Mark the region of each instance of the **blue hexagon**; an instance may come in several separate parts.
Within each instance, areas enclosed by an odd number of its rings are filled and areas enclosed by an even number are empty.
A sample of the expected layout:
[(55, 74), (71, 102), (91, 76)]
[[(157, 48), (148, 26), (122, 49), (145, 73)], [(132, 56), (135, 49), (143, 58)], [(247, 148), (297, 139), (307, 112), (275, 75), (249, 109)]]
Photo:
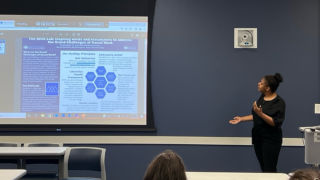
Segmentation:
[(104, 88), (106, 86), (107, 82), (105, 78), (106, 77), (97, 77), (95, 81), (94, 80), (94, 84), (95, 84), (97, 88)]
[(98, 89), (95, 94), (98, 99), (103, 99), (104, 98), (106, 94), (104, 90), (102, 89)]
[(96, 76), (94, 72), (88, 72), (86, 75), (86, 79), (89, 81), (93, 81), (94, 80)]
[(106, 71), (105, 67), (103, 66), (98, 66), (96, 70), (96, 73), (99, 75), (105, 75)]
[(106, 86), (106, 91), (109, 93), (114, 93), (115, 89), (116, 91), (116, 86), (113, 84), (111, 83)]
[(114, 81), (116, 78), (116, 76), (114, 72), (108, 72), (106, 76), (107, 80), (110, 81)]
[(88, 93), (93, 93), (94, 92), (96, 88), (94, 84), (92, 83), (88, 83), (85, 88)]

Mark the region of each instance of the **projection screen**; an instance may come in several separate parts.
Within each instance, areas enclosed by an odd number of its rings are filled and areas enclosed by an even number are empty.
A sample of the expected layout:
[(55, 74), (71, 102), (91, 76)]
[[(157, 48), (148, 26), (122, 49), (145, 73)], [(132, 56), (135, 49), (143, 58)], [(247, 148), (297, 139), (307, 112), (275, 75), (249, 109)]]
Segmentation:
[(12, 125), (6, 127), (39, 127), (60, 131), (66, 126), (69, 131), (71, 127), (134, 126), (140, 127), (148, 126), (147, 115), (147, 77), (148, 21), (148, 16), (70, 16), (10, 15), (0, 15), (0, 78), (1, 82), (0, 105), (0, 125)]

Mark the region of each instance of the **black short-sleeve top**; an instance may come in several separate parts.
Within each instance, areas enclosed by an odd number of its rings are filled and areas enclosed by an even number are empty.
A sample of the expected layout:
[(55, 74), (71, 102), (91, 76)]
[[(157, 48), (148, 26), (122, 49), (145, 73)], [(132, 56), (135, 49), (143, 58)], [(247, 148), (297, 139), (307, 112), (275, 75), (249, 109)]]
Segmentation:
[(278, 95), (273, 99), (269, 101), (265, 101), (263, 95), (261, 95), (257, 101), (257, 105), (262, 108), (262, 112), (273, 118), (275, 126), (272, 126), (268, 124), (259, 116), (252, 109), (253, 121), (254, 123), (252, 131), (252, 143), (263, 140), (278, 143), (282, 143), (282, 133), (281, 126), (285, 118), (285, 107), (286, 109), (285, 101)]

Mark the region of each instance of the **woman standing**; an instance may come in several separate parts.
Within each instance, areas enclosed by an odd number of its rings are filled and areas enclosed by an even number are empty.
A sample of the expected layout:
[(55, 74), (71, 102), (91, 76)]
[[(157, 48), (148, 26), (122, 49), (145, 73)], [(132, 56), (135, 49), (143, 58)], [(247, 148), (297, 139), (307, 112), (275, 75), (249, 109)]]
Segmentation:
[(267, 75), (262, 78), (258, 84), (258, 91), (262, 93), (258, 100), (253, 103), (252, 114), (245, 116), (236, 116), (228, 122), (231, 124), (237, 124), (244, 121), (249, 121), (253, 120), (252, 138), (252, 142), (254, 146), (255, 152), (261, 168), (263, 172), (277, 172), (277, 164), (278, 158), (282, 143), (282, 131), (281, 126), (285, 118), (285, 102), (276, 92), (279, 85), (283, 80), (281, 75), (278, 72), (274, 75)]

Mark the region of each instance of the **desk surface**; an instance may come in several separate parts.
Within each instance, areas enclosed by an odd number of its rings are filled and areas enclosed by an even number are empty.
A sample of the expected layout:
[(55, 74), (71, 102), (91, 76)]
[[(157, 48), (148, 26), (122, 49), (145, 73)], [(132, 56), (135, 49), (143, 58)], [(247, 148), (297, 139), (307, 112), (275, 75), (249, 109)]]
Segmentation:
[[(25, 167), (25, 162), (24, 164), (25, 159), (58, 159), (59, 163), (58, 169), (59, 173), (59, 178), (57, 179), (62, 179), (63, 175), (63, 160), (65, 152), (67, 149), (67, 147), (0, 147), (0, 157), (6, 159), (17, 158), (22, 160), (21, 166), (18, 168)], [(1, 176), (0, 179), (2, 180)]]
[(64, 155), (65, 151), (66, 151), (67, 147), (0, 147), (0, 155), (3, 156), (7, 156), (24, 155), (28, 156), (33, 155), (41, 156), (48, 155)]
[(283, 180), (288, 180), (289, 178), (290, 177), (286, 174), (282, 173), (256, 173), (236, 172), (186, 172), (187, 178), (189, 180), (236, 180)]
[(1, 179), (2, 180), (17, 180), (24, 176), (26, 174), (26, 170), (22, 169), (0, 169)]

